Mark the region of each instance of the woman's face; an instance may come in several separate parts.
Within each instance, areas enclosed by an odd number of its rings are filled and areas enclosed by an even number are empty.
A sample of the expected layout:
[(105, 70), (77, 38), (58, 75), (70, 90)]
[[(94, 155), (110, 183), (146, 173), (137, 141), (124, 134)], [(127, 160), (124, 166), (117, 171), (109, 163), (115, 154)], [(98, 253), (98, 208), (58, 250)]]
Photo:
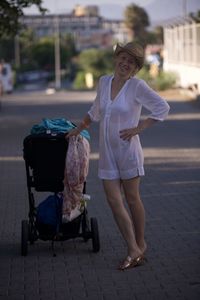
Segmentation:
[(129, 78), (131, 76), (136, 72), (138, 68), (135, 60), (134, 57), (126, 52), (121, 52), (116, 56), (115, 61), (115, 73), (120, 76), (125, 78)]

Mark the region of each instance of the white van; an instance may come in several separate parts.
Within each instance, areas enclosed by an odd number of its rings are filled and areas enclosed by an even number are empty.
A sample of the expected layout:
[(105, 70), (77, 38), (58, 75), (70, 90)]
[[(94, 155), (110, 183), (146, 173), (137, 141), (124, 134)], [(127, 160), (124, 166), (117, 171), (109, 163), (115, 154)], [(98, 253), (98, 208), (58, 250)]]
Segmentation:
[(3, 63), (1, 66), (1, 72), (0, 77), (3, 93), (11, 93), (13, 90), (13, 75), (12, 70), (10, 64), (6, 63)]

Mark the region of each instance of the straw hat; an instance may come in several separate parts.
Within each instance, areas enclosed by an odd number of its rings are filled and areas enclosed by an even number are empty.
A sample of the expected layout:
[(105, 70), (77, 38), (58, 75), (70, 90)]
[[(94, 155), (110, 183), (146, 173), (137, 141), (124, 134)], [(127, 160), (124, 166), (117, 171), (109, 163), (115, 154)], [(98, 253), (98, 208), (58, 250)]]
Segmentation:
[(130, 42), (123, 46), (118, 44), (117, 45), (115, 49), (114, 54), (116, 56), (120, 54), (118, 53), (125, 52), (133, 56), (137, 63), (138, 69), (139, 67), (138, 71), (143, 67), (144, 63), (144, 56), (145, 56), (143, 47), (137, 43), (135, 42)]

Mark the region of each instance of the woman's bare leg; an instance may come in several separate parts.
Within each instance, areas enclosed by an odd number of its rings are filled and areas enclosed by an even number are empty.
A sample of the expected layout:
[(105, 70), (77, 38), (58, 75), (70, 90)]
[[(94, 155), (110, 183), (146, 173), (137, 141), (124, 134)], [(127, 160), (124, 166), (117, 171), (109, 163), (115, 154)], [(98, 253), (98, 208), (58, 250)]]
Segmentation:
[(140, 181), (140, 177), (136, 177), (134, 178), (122, 181), (125, 197), (127, 201), (131, 214), (134, 227), (136, 241), (142, 253), (144, 253), (147, 247), (144, 237), (145, 225), (145, 212), (143, 204), (140, 198), (139, 187)]
[(121, 193), (121, 184), (120, 180), (103, 180), (103, 184), (107, 199), (108, 202), (110, 206), (115, 220), (118, 226), (120, 231), (126, 242), (128, 247), (128, 255), (132, 257), (137, 257), (142, 254), (141, 250), (138, 246), (136, 241), (134, 232), (131, 219), (127, 210), (124, 204), (123, 199)]

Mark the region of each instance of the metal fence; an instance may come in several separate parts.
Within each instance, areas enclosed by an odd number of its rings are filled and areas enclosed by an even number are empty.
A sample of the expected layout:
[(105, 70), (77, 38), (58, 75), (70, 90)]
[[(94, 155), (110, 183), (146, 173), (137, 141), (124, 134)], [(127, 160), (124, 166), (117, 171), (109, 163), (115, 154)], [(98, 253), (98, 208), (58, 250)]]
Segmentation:
[(164, 38), (165, 56), (165, 60), (170, 63), (178, 63), (190, 65), (200, 67), (200, 24), (196, 23), (191, 23), (193, 24), (188, 24), (174, 25), (171, 27), (164, 27)]

